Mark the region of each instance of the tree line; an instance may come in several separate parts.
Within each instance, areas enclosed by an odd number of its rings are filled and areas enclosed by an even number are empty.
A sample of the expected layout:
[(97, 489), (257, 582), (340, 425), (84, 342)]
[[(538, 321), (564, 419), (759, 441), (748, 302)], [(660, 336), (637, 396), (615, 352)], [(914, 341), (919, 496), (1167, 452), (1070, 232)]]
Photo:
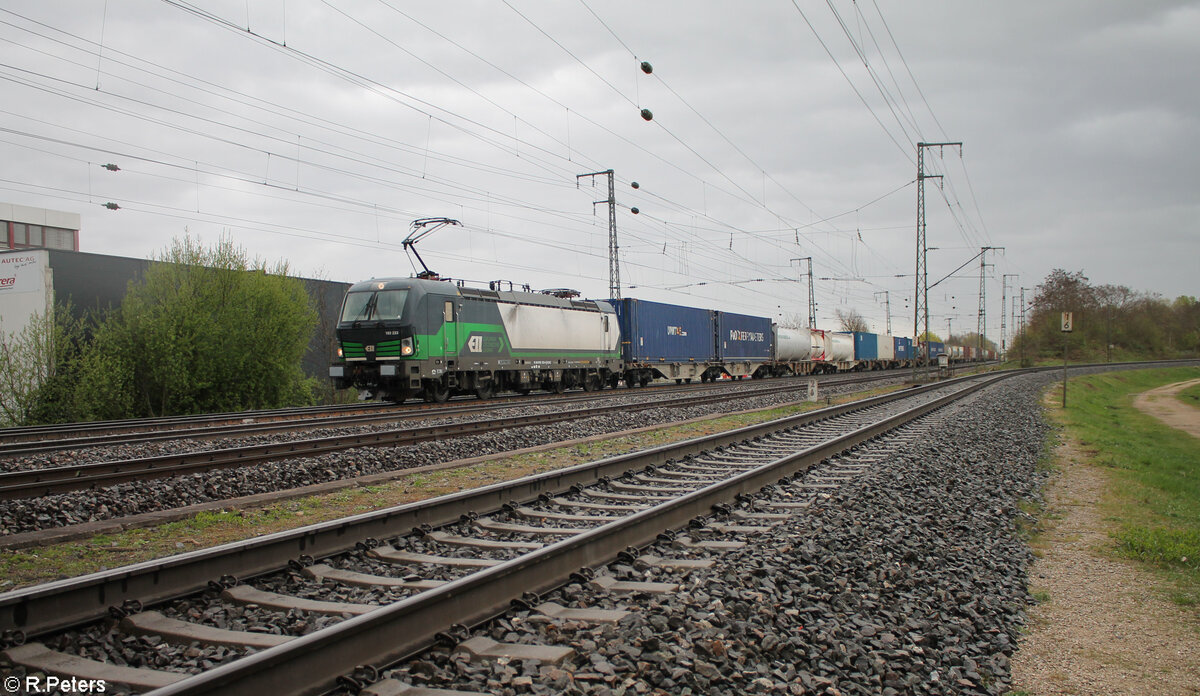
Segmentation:
[(14, 425), (148, 417), (271, 408), (311, 404), (322, 385), (303, 374), (301, 362), (319, 315), (301, 280), (288, 275), (288, 264), (249, 259), (245, 251), (226, 238), (207, 248), (187, 236), (176, 240), (155, 259), (141, 279), (131, 282), (121, 305), (97, 315), (77, 316), (68, 305), (55, 306), (52, 317), (38, 316), (16, 335), (0, 332), (0, 420)]
[[(1171, 301), (1153, 293), (1139, 292), (1117, 285), (1092, 285), (1082, 271), (1071, 272), (1055, 268), (1038, 287), (1031, 305), (1027, 310), (1025, 330), (1015, 337), (1009, 356), (1024, 355), (1026, 359), (1062, 356), (1065, 342), (1069, 360), (1093, 362), (1200, 357), (1200, 304), (1194, 296), (1181, 296)], [(1061, 323), (1062, 312), (1072, 312), (1073, 330), (1064, 336)]]

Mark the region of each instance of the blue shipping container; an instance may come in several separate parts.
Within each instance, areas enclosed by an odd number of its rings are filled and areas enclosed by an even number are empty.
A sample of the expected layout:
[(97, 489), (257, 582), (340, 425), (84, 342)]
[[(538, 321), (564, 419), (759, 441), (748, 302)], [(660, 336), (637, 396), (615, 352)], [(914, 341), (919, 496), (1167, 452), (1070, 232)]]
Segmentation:
[(896, 360), (907, 360), (912, 359), (912, 339), (904, 337), (894, 337), (894, 351)]
[(860, 332), (854, 332), (855, 354), (855, 360), (877, 360), (879, 357), (878, 342), (878, 336), (872, 333)]
[[(927, 357), (932, 360), (937, 358), (937, 356), (947, 352), (944, 343), (938, 342), (929, 342), (925, 344), (929, 350), (929, 354)], [(923, 350), (921, 355), (926, 356), (925, 351)]]
[(617, 314), (621, 335), (622, 359), (628, 363), (651, 363), (706, 362), (715, 360), (715, 320), (713, 311), (628, 298), (611, 301)]
[(717, 312), (717, 354), (720, 360), (769, 360), (771, 355), (771, 344), (773, 336), (770, 319), (726, 312)]

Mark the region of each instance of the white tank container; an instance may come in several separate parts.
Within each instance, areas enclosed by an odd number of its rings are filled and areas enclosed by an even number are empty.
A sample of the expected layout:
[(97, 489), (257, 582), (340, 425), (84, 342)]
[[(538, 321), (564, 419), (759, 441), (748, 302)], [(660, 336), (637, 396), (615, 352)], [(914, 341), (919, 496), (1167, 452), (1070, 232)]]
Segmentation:
[(832, 361), (854, 361), (854, 338), (852, 334), (827, 332), (826, 336), (829, 340), (829, 347), (827, 353), (827, 358)]
[(813, 344), (813, 338), (809, 329), (790, 329), (775, 325), (775, 359), (784, 362), (795, 362), (812, 360)]
[(811, 340), (811, 350), (810, 359), (816, 361), (825, 361), (828, 359), (829, 345), (828, 339), (825, 331), (818, 329), (809, 329)]

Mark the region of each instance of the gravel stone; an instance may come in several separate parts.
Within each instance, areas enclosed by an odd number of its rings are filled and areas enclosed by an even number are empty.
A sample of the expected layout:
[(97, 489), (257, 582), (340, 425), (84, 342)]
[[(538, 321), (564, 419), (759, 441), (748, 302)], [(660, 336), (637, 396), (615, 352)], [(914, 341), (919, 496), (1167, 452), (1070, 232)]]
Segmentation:
[[(289, 489), (307, 485), (412, 468), (483, 455), (716, 414), (729, 411), (729, 401), (688, 407), (646, 409), (625, 413), (611, 413), (590, 418), (547, 425), (536, 425), (409, 446), (358, 448), (311, 457), (275, 461), (251, 466), (152, 480), (123, 483), (93, 491), (78, 491), (28, 499), (0, 501), (0, 536), (183, 507), (188, 505)], [(135, 458), (384, 430), (397, 426), (344, 427), (234, 439), (196, 441), (184, 439), (161, 442), (88, 448), (22, 458), (0, 459), (0, 470), (30, 469)], [(717, 391), (742, 393), (735, 401), (738, 409), (766, 408), (798, 399), (802, 384), (794, 391), (756, 396), (755, 391), (779, 385), (774, 381), (756, 381), (715, 386)], [(653, 391), (636, 389), (595, 401), (599, 403), (655, 401), (664, 398)], [(534, 403), (503, 410), (505, 416), (561, 410), (562, 406)], [(467, 417), (421, 420), (421, 426), (490, 418), (479, 414)], [(829, 385), (823, 392), (828, 395), (852, 391), (861, 387)], [(572, 409), (585, 407), (586, 403), (570, 405)]]
[[(745, 548), (710, 555), (715, 565), (686, 573), (650, 572), (654, 579), (682, 583), (679, 591), (665, 595), (608, 595), (574, 581), (545, 598), (567, 606), (625, 609), (634, 612), (614, 626), (531, 618), (527, 610), (508, 614), (504, 634), (517, 642), (573, 646), (577, 656), (552, 669), (539, 669), (531, 693), (806, 694), (1004, 694), (1010, 686), (1009, 664), (1029, 601), (1025, 575), (1033, 557), (1021, 537), (1021, 526), (1032, 522), (1019, 505), (1035, 497), (1044, 475), (1036, 467), (1047, 430), (1036, 404), (1041, 387), (1052, 377), (1035, 375), (1011, 379), (932, 416), (909, 444), (871, 443), (843, 459), (863, 459), (875, 451), (889, 452), (884, 461), (830, 489), (804, 489), (805, 478), (825, 481), (821, 471), (841, 466), (839, 459), (768, 492), (781, 500), (811, 499), (811, 507), (753, 538)], [(423, 656), (424, 672), (402, 664), (394, 675), (423, 685), (489, 692), (488, 680), (475, 673), (453, 669), (445, 650)], [(618, 562), (604, 570), (620, 579), (643, 579), (649, 570)], [(683, 557), (678, 545), (661, 542), (643, 551), (666, 558)]]

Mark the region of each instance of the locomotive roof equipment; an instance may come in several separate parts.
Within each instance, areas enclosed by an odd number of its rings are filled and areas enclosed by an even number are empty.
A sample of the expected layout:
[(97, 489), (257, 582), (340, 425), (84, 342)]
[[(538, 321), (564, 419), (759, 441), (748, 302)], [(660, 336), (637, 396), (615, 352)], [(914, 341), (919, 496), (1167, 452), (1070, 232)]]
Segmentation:
[(460, 221), (442, 217), (440, 218), (423, 218), (415, 220), (411, 223), (412, 232), (403, 240), (402, 245), (406, 252), (411, 251), (420, 263), (423, 269), (416, 274), (416, 278), (430, 280), (440, 280), (440, 275), (430, 270), (416, 250), (415, 244), (419, 241), (447, 225), (462, 226)]

